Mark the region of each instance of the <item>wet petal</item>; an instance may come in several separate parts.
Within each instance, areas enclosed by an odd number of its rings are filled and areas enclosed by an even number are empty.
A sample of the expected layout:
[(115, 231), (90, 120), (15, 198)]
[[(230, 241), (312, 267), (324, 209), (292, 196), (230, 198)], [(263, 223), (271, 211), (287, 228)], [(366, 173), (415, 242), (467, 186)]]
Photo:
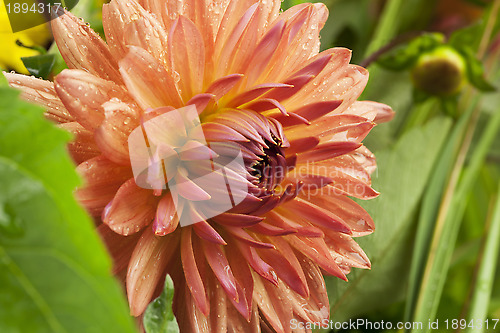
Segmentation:
[(160, 237), (156, 237), (150, 228), (147, 228), (142, 234), (131, 257), (128, 269), (126, 285), (127, 287), (127, 294), (131, 311), (131, 315), (136, 316), (142, 314), (151, 300), (158, 285), (165, 277), (163, 273), (166, 266), (174, 252), (175, 238)]
[(58, 123), (65, 123), (74, 121), (73, 116), (68, 112), (54, 89), (54, 85), (52, 82), (24, 75), (12, 73), (3, 72), (3, 75), (7, 78), (9, 85), (22, 91), (21, 98), (28, 101), (39, 105), (43, 107), (47, 110), (46, 117)]
[(116, 193), (112, 201), (106, 207), (103, 212), (102, 217), (103, 222), (107, 224), (113, 231), (123, 235), (130, 235), (138, 231), (148, 225), (153, 221), (158, 200), (153, 194), (151, 190), (140, 188), (136, 185), (134, 179), (130, 179), (121, 186)]
[(58, 18), (51, 20), (52, 31), (59, 50), (69, 68), (85, 70), (94, 75), (101, 78), (117, 82), (122, 82), (121, 77), (118, 72), (118, 67), (116, 62), (106, 43), (102, 40), (98, 34), (71, 13), (61, 8), (58, 12), (53, 14)]

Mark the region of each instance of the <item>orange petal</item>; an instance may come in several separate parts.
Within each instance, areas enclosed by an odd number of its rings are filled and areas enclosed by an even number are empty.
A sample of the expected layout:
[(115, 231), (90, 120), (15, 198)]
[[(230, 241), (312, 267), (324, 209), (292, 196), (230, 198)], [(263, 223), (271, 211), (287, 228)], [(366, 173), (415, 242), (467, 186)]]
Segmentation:
[(139, 126), (139, 122), (136, 110), (132, 109), (129, 104), (114, 99), (102, 105), (105, 112), (105, 119), (100, 126), (95, 132), (95, 139), (96, 143), (105, 156), (116, 163), (122, 165), (130, 165), (129, 151), (128, 146), (128, 137), (133, 130)]
[(179, 74), (179, 79), (178, 85), (184, 100), (202, 91), (205, 61), (205, 52), (203, 38), (195, 25), (187, 18), (181, 15), (174, 23), (170, 29), (169, 36), (168, 48), (170, 56), (171, 68)]
[(113, 273), (116, 274), (120, 273), (128, 267), (130, 260), (132, 254), (141, 235), (142, 234), (138, 233), (126, 237), (118, 234), (113, 231), (105, 224), (101, 223), (97, 228), (99, 234), (110, 254), (113, 260)]
[(183, 228), (181, 231), (181, 255), (182, 265), (186, 279), (186, 283), (197, 306), (205, 316), (208, 316), (210, 310), (204, 285), (196, 264), (195, 254), (193, 250), (192, 239), (192, 228)]
[(94, 141), (94, 134), (90, 131), (81, 126), (78, 122), (68, 122), (57, 125), (72, 134), (74, 139), (70, 142), (67, 145), (68, 150), (75, 163), (79, 164), (85, 161), (100, 155), (100, 151)]
[(47, 110), (46, 117), (58, 123), (65, 123), (74, 121), (73, 116), (68, 112), (54, 89), (54, 84), (49, 81), (39, 79), (29, 76), (19, 74), (3, 72), (3, 75), (7, 78), (9, 85), (22, 91), (21, 98), (28, 101), (39, 105), (43, 107)]
[(130, 46), (128, 55), (119, 62), (120, 72), (129, 91), (136, 101), (143, 109), (152, 108), (156, 108), (164, 106), (171, 106), (178, 108), (182, 106), (182, 100), (176, 87), (174, 79), (156, 59), (144, 49), (134, 46)]
[(128, 51), (127, 46), (133, 45), (138, 46), (148, 51), (151, 55), (157, 59), (165, 58), (165, 51), (167, 47), (167, 34), (161, 23), (150, 13), (147, 11), (134, 0), (122, 1), (115, 0), (103, 6), (103, 26), (107, 41), (113, 51), (113, 55), (119, 60), (126, 56)]
[(367, 118), (368, 120), (376, 122), (377, 124), (387, 122), (393, 118), (395, 114), (391, 107), (387, 105), (380, 103), (369, 101), (355, 101), (351, 106), (346, 112), (347, 113), (361, 116)]
[(82, 70), (64, 70), (55, 77), (55, 89), (59, 97), (73, 117), (86, 128), (90, 130), (94, 130), (101, 124), (104, 119), (104, 113), (103, 104), (113, 98), (116, 98), (130, 102), (132, 101), (128, 94), (121, 87), (110, 81), (102, 79)]
[(158, 199), (154, 196), (152, 191), (140, 188), (136, 185), (134, 179), (128, 179), (118, 190), (114, 198), (106, 207), (103, 212), (102, 217), (103, 222), (107, 224), (113, 231), (123, 235), (130, 235), (138, 231), (151, 223), (154, 219), (156, 207)]
[(165, 268), (173, 254), (175, 246), (175, 237), (169, 238), (169, 236), (157, 238), (149, 227), (142, 234), (131, 257), (128, 269), (126, 282), (127, 294), (131, 311), (131, 315), (138, 316), (142, 314), (150, 302), (159, 283), (163, 280)]
[(112, 200), (118, 190), (132, 175), (130, 167), (119, 166), (112, 162), (102, 156), (99, 156), (86, 161), (77, 166), (76, 171), (81, 175), (85, 182), (83, 186), (78, 189), (75, 194), (80, 203), (91, 213), (99, 215), (107, 204)]
[(310, 195), (307, 199), (317, 205), (334, 212), (339, 216), (347, 223), (348, 223), (353, 232), (353, 236), (356, 237), (366, 235), (372, 233), (375, 227), (372, 219), (368, 213), (359, 205), (351, 199), (343, 195), (329, 195), (325, 192), (324, 194), (314, 195)]
[(114, 59), (113, 55), (108, 48), (107, 44), (103, 41), (97, 33), (70, 12), (61, 9), (56, 13), (52, 13), (57, 17), (51, 21), (52, 31), (59, 50), (69, 68), (85, 70), (92, 74), (107, 80), (118, 82), (122, 82), (121, 77), (118, 72), (118, 66)]

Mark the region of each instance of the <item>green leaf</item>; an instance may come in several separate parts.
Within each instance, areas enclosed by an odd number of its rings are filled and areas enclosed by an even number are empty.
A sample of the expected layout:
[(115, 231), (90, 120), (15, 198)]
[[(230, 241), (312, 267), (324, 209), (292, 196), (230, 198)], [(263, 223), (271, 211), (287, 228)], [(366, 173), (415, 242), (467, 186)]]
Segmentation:
[(375, 309), (379, 310), (401, 298), (403, 293), (408, 269), (408, 257), (414, 230), (412, 225), (414, 213), (433, 169), (432, 168), (450, 127), (450, 120), (446, 118), (436, 118), (425, 126), (409, 130), (392, 149), (387, 149), (376, 153), (378, 164), (377, 176), (373, 177), (373, 186), (382, 193), (378, 198), (362, 203), (363, 207), (369, 212), (375, 221), (376, 231), (372, 235), (356, 239), (368, 255), (372, 263), (372, 270), (353, 270), (348, 276), (350, 282), (346, 283), (335, 278), (326, 277), (331, 306), (332, 318), (336, 321), (344, 321)]
[(380, 57), (377, 63), (381, 66), (387, 69), (399, 71), (400, 70), (409, 69), (414, 64), (421, 54), (432, 50), (438, 46), (443, 44), (444, 40), (444, 36), (439, 33), (426, 33), (414, 39), (409, 43), (384, 56)]
[(462, 138), (467, 128), (473, 108), (470, 108), (457, 122), (448, 136), (435, 166), (428, 186), (420, 208), (416, 233), (414, 239), (414, 249), (412, 255), (405, 310), (405, 320), (410, 322), (412, 313), (417, 298), (421, 279), (425, 265), (425, 261), (428, 254), (429, 245), (432, 238), (432, 233), (445, 185), (459, 150)]
[(470, 83), (475, 87), (480, 90), (485, 92), (489, 92), (496, 91), (495, 87), (485, 79), (484, 68), (482, 62), (477, 59), (472, 49), (463, 47), (459, 50), (466, 60), (467, 70), (467, 77)]
[[(438, 218), (432, 240), (431, 247), (431, 251), (428, 257), (420, 288), (419, 297), (415, 309), (413, 319), (415, 321), (427, 321), (428, 319), (435, 320), (437, 311), (446, 279), (458, 234), (465, 210), (465, 202), (472, 187), (475, 183), (482, 165), (500, 127), (500, 113), (496, 113), (490, 120), (485, 130), (481, 133), (481, 137), (477, 145), (473, 150), (468, 168), (464, 169), (461, 179), (454, 191), (448, 208), (443, 215), (443, 219)], [(425, 329), (426, 333), (430, 329)]]
[(45, 55), (40, 55), (29, 57), (20, 57), (29, 73), (34, 76), (43, 79), (47, 79), (52, 70), (56, 60), (54, 54), (43, 54)]
[[(468, 317), (469, 320), (478, 320), (483, 321), (487, 318), (488, 312), (488, 307), (490, 299), (495, 276), (496, 265), (498, 258), (498, 253), (500, 249), (500, 182), (499, 184), (495, 209), (489, 227), (484, 235), (487, 235), (482, 256), (475, 288)], [(465, 332), (473, 332), (469, 327)], [(483, 332), (485, 328), (481, 328), (478, 332)]]
[(129, 314), (122, 289), (111, 275), (111, 262), (95, 231), (94, 224), (73, 198), (73, 191), (80, 181), (66, 151), (69, 134), (59, 129), (43, 118), (43, 110), (18, 99), (19, 92), (0, 84), (0, 181), (0, 303), (0, 332), (135, 332), (134, 324)]
[(179, 328), (172, 310), (172, 305), (174, 293), (174, 285), (172, 279), (167, 274), (164, 290), (161, 295), (148, 306), (144, 315), (144, 327), (147, 333), (179, 333)]

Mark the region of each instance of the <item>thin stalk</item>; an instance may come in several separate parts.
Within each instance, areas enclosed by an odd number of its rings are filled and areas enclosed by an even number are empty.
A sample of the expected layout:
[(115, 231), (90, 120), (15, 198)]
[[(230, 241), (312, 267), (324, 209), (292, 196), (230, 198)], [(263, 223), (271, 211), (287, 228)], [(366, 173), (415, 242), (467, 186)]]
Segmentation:
[(386, 4), (380, 19), (380, 23), (378, 24), (371, 42), (367, 48), (365, 55), (365, 59), (367, 57), (381, 48), (393, 39), (397, 33), (399, 26), (399, 18), (401, 9), (403, 4), (403, 0), (389, 0)]
[[(440, 206), (429, 253), (419, 290), (420, 291), (413, 314), (413, 320), (424, 322), (435, 319), (440, 299), (446, 278), (465, 207), (462, 203), (477, 177), (481, 165), (485, 159), (489, 148), (500, 126), (500, 112), (493, 116), (486, 130), (482, 135), (479, 145), (473, 154), (470, 167), (464, 172), (464, 176), (458, 188), (457, 188), (459, 177), (462, 173), (464, 162), (471, 143), (472, 137), (475, 131), (481, 108), (476, 106), (480, 98), (470, 90), (464, 94), (464, 101), (471, 101), (471, 103), (466, 103), (462, 105), (476, 105), (462, 141), (461, 147), (456, 159)], [(491, 38), (492, 28), (495, 24), (500, 6), (500, 0), (495, 0), (482, 36), (478, 56), (482, 57)]]
[[(498, 253), (500, 249), (500, 181), (493, 215), (490, 221), (488, 222), (485, 233), (486, 237), (486, 241), (477, 275), (477, 279), (475, 285), (475, 291), (473, 295), (468, 318), (468, 322), (473, 319), (474, 321), (483, 322), (487, 317), (489, 302), (491, 295), (498, 257)], [(476, 333), (480, 333), (484, 331), (484, 327), (473, 330)], [(471, 327), (464, 332), (472, 333)]]
[[(500, 128), (500, 112), (494, 115), (488, 124), (471, 158), (471, 165), (465, 170), (460, 184), (456, 186), (460, 172), (472, 135), (468, 133), (453, 172), (450, 183), (452, 186), (447, 188), (444, 201), (439, 214), (426, 268), (423, 277), (414, 317), (414, 321), (426, 322), (430, 320), (434, 320), (453, 252), (456, 240), (465, 208), (463, 202), (477, 178), (481, 166), (484, 162), (488, 152)], [(450, 189), (456, 189), (455, 194), (450, 193)]]
[(471, 108), (463, 114), (455, 126), (450, 136), (448, 142), (442, 151), (441, 156), (437, 164), (433, 175), (429, 182), (428, 189), (423, 199), (418, 221), (416, 235), (409, 280), (408, 293), (405, 311), (405, 321), (410, 321), (414, 310), (425, 263), (435, 222), (435, 217), (439, 208), (439, 202), (442, 197), (445, 185), (449, 178), (451, 168), (460, 148), (461, 141), (467, 128), (472, 113), (474, 109)]

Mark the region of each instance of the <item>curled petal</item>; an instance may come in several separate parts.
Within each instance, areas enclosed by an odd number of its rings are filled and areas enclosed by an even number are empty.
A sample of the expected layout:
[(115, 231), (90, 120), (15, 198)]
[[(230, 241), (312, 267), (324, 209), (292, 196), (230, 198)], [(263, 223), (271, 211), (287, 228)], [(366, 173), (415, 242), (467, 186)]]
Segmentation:
[(142, 189), (137, 186), (134, 179), (130, 179), (121, 186), (116, 193), (112, 201), (106, 207), (103, 212), (102, 217), (103, 222), (107, 224), (113, 231), (123, 235), (129, 235), (139, 231), (153, 221), (155, 214), (155, 208), (158, 201), (151, 190)]
[(147, 11), (134, 0), (122, 1), (113, 0), (108, 4), (104, 4), (103, 9), (103, 26), (107, 41), (113, 51), (113, 54), (118, 60), (126, 56), (128, 51), (127, 46), (138, 46), (146, 50), (157, 59), (165, 58), (165, 51), (167, 48), (167, 33), (161, 24), (152, 14)]
[(179, 218), (176, 211), (182, 211), (177, 209), (170, 193), (164, 195), (160, 201), (159, 201), (153, 226), (154, 233), (159, 236), (163, 236), (175, 231), (179, 223)]
[(104, 80), (82, 70), (63, 70), (55, 79), (55, 90), (63, 103), (73, 117), (86, 128), (90, 130), (95, 130), (102, 122), (105, 118), (103, 104), (114, 98), (131, 102), (133, 102), (123, 88), (110, 81)]
[(111, 201), (122, 184), (131, 178), (132, 174), (130, 168), (117, 165), (102, 156), (99, 156), (86, 161), (77, 166), (77, 171), (85, 181), (84, 186), (79, 188), (76, 192), (76, 196), (81, 204), (92, 214), (99, 215), (107, 204)]

